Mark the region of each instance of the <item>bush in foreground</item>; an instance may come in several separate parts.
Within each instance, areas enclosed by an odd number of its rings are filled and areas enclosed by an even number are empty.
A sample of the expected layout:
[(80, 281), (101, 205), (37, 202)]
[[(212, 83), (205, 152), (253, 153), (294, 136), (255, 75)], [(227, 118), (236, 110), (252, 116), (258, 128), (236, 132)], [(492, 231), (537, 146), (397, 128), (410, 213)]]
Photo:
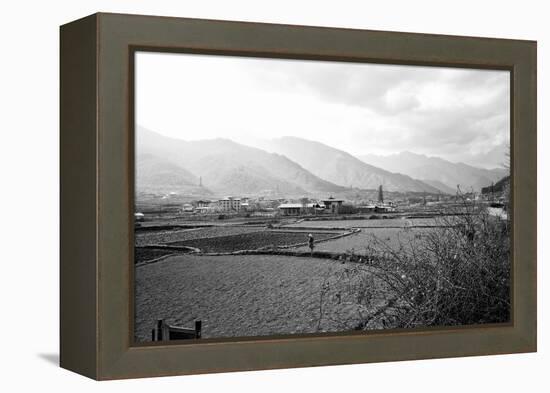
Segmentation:
[[(465, 201), (458, 214), (439, 219), (439, 228), (419, 235), (409, 236), (407, 241), (400, 241), (398, 249), (392, 248), (384, 241), (373, 236), (371, 243), (367, 247), (368, 258), (364, 264), (352, 264), (343, 271), (326, 278), (322, 285), (320, 305), (319, 331), (328, 323), (336, 324), (342, 329), (412, 328), (417, 327), (461, 325), (507, 322), (510, 318), (510, 226), (508, 221), (488, 214), (487, 210)], [(336, 317), (327, 322), (323, 310), (337, 309)]]

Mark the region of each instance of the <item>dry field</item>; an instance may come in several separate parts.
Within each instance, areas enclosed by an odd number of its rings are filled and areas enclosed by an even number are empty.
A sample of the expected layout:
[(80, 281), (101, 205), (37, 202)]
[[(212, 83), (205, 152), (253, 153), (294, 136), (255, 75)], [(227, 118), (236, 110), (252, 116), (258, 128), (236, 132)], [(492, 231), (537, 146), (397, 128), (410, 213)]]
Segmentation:
[[(203, 338), (255, 336), (341, 331), (343, 327), (334, 322), (343, 318), (353, 322), (358, 314), (354, 306), (333, 305), (323, 311), (323, 320), (319, 325), (321, 288), (325, 280), (353, 265), (349, 263), (345, 264), (328, 259), (274, 255), (214, 256), (184, 254), (170, 256), (154, 264), (144, 264), (135, 268), (135, 335), (137, 342), (149, 341), (156, 319), (164, 318), (170, 324), (192, 327), (195, 319), (203, 320)], [(219, 226), (193, 229), (164, 231), (141, 231), (136, 234), (136, 245), (166, 244), (199, 248), (204, 252), (228, 252), (246, 249), (254, 249), (272, 245), (279, 246), (307, 242), (307, 232), (312, 232), (318, 241), (343, 232), (329, 228), (362, 227), (361, 232), (345, 237), (316, 244), (315, 250), (345, 253), (353, 249), (356, 254), (362, 253), (374, 236), (394, 247), (422, 236), (429, 228), (404, 229), (400, 224), (406, 220), (382, 220), (351, 220), (305, 221), (276, 230), (257, 227), (237, 226)], [(142, 257), (162, 255), (170, 251), (141, 249)], [(434, 220), (424, 219), (418, 221), (432, 225)], [(299, 246), (298, 250), (308, 250), (307, 246)]]
[[(314, 333), (318, 331), (319, 310), (321, 286), (326, 277), (349, 266), (324, 259), (275, 256), (208, 256), (183, 255), (169, 257), (158, 263), (137, 267), (135, 271), (135, 337), (138, 342), (149, 341), (156, 318), (165, 318), (168, 323), (193, 327), (193, 320), (200, 319), (203, 323), (203, 338), (276, 335), (287, 334)], [(339, 327), (324, 319), (319, 331), (338, 331)], [(355, 315), (355, 310), (349, 309), (350, 316)], [(330, 315), (331, 309), (324, 311), (325, 315)], [(343, 308), (339, 307), (340, 315)]]
[[(340, 253), (349, 253), (353, 251), (356, 254), (365, 254), (367, 246), (373, 242), (373, 236), (395, 250), (402, 245), (406, 246), (411, 241), (417, 241), (422, 238), (423, 234), (431, 229), (424, 229), (414, 228), (409, 230), (405, 230), (401, 228), (362, 228), (360, 233), (349, 236), (316, 244), (315, 251), (328, 251)], [(301, 251), (307, 250), (307, 247), (297, 247), (296, 250)]]

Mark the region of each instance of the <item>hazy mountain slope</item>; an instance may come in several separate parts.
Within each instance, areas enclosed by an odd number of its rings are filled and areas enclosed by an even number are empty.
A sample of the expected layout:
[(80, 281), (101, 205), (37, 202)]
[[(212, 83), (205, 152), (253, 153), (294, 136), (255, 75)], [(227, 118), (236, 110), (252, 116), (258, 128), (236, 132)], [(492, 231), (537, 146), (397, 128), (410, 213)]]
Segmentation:
[(497, 181), (507, 174), (507, 170), (498, 168), (492, 170), (476, 167), (462, 163), (453, 163), (437, 157), (430, 157), (409, 152), (403, 152), (398, 154), (388, 156), (366, 155), (360, 157), (364, 162), (375, 165), (390, 171), (400, 172), (418, 179), (427, 179), (440, 182), (455, 191), (458, 184), (464, 192), (471, 189), (478, 191), (483, 187)]
[(370, 165), (343, 151), (328, 146), (321, 143), (294, 137), (283, 137), (277, 139), (266, 141), (262, 147), (284, 155), (297, 163), (315, 175), (336, 184), (347, 187), (356, 187), (366, 189), (374, 189), (380, 186), (389, 191), (424, 191), (438, 193), (438, 189), (430, 185), (398, 173), (392, 173), (386, 170)]
[(456, 187), (454, 188), (448, 186), (440, 181), (436, 180), (426, 179), (422, 179), (422, 183), (423, 182), (432, 186), (440, 190), (441, 192), (449, 194), (453, 194), (457, 191)]
[(149, 154), (142, 154), (137, 156), (136, 161), (136, 181), (140, 184), (160, 185), (163, 184), (169, 186), (183, 186), (198, 185), (199, 179), (194, 175), (185, 169), (162, 158)]
[(157, 192), (182, 192), (194, 194), (202, 194), (206, 195), (212, 193), (208, 189), (199, 187), (199, 179), (189, 171), (161, 157), (150, 154), (139, 154), (136, 158), (136, 188), (138, 191)]
[(185, 141), (166, 137), (143, 128), (138, 128), (136, 141), (138, 151), (142, 154), (149, 154), (162, 157), (173, 164), (190, 172), (196, 177), (202, 177), (202, 185), (216, 193), (240, 195), (272, 195), (299, 196), (315, 193), (320, 194), (332, 193), (345, 190), (344, 188), (319, 178), (286, 157), (236, 143), (226, 139), (203, 140), (197, 141)]
[(286, 195), (307, 195), (308, 191), (294, 182), (285, 180), (274, 175), (264, 166), (252, 161), (245, 162), (237, 155), (218, 155), (210, 155), (200, 160), (200, 164), (188, 163), (192, 168), (200, 173), (203, 179), (203, 184), (207, 185), (222, 194), (240, 196), (244, 195), (265, 194), (273, 194), (280, 193)]

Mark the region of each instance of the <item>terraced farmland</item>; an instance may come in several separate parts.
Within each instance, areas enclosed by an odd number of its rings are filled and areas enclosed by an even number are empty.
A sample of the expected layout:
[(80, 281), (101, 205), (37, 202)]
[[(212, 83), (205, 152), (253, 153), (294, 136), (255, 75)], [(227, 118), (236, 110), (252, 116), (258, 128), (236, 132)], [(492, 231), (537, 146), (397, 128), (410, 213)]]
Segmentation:
[[(208, 238), (199, 238), (188, 240), (167, 243), (172, 246), (185, 246), (198, 248), (203, 252), (209, 253), (220, 252), (230, 252), (242, 250), (251, 250), (263, 247), (276, 246), (284, 246), (307, 242), (307, 232), (273, 231), (265, 230), (260, 232), (244, 233), (226, 236), (220, 236)], [(313, 235), (316, 240), (326, 239), (334, 236), (338, 234), (329, 232), (315, 233), (314, 231)]]
[(192, 229), (157, 231), (148, 231), (136, 232), (135, 241), (135, 245), (139, 246), (159, 244), (197, 239), (211, 238), (221, 236), (225, 236), (250, 233), (262, 231), (264, 228), (240, 226), (216, 226), (212, 227), (208, 227)]

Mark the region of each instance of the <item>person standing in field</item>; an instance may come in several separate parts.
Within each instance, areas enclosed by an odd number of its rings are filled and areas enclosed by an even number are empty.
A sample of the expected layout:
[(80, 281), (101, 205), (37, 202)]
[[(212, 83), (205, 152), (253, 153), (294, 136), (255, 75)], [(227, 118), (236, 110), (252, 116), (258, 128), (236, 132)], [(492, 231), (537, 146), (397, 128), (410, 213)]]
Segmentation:
[(311, 255), (313, 255), (314, 245), (314, 238), (312, 234), (308, 234), (308, 247), (309, 245)]

